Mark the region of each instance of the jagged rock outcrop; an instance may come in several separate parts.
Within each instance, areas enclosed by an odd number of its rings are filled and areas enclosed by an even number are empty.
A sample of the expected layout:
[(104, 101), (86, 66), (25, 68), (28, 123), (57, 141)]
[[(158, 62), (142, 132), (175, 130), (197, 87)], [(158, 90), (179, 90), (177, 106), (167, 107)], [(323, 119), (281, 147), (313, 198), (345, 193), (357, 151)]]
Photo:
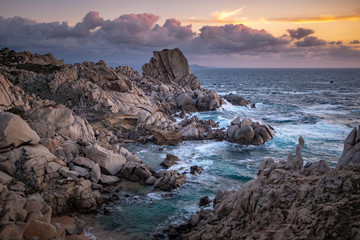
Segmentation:
[[(58, 134), (72, 140), (80, 138), (90, 141), (91, 130), (87, 128), (89, 122), (103, 128), (107, 128), (112, 131), (114, 135), (122, 140), (155, 141), (151, 137), (152, 133), (146, 130), (148, 126), (155, 127), (165, 131), (178, 132), (179, 128), (171, 116), (179, 111), (189, 112), (215, 110), (223, 103), (218, 94), (212, 91), (201, 88), (199, 80), (190, 71), (187, 60), (179, 49), (166, 50), (158, 52), (154, 52), (154, 56), (149, 63), (143, 66), (144, 77), (130, 67), (118, 67), (114, 69), (108, 66), (103, 60), (96, 63), (86, 62), (70, 65), (57, 60), (51, 55), (32, 54), (28, 52), (15, 52), (4, 48), (0, 53), (0, 71), (2, 72), (0, 90), (3, 94), (1, 101), (0, 109), (6, 110), (13, 109), (24, 112), (32, 108), (32, 112), (27, 113), (35, 123), (31, 126), (45, 133), (52, 133), (54, 129), (49, 129), (49, 124), (36, 122), (46, 114), (53, 118), (55, 112), (62, 111), (66, 120), (72, 121), (70, 114), (75, 118), (72, 125), (65, 126)], [(36, 96), (52, 100), (47, 103), (46, 109), (39, 109), (38, 107), (44, 107), (43, 101), (40, 105)], [(62, 105), (68, 107), (60, 110)], [(73, 111), (73, 113), (66, 113), (66, 111)]]
[[(44, 99), (50, 99), (62, 104), (73, 109), (77, 115), (84, 117), (89, 120), (94, 120), (102, 123), (107, 114), (113, 113), (138, 117), (143, 114), (149, 117), (155, 114), (161, 121), (152, 121), (152, 125), (168, 130), (176, 130), (173, 121), (169, 120), (162, 110), (149, 98), (145, 94), (141, 89), (134, 85), (130, 78), (136, 79), (140, 76), (133, 70), (128, 67), (119, 67), (115, 70), (106, 65), (105, 61), (100, 61), (97, 63), (86, 62), (72, 65), (65, 65), (53, 60), (51, 56), (44, 56), (39, 61), (39, 55), (26, 52), (17, 53), (12, 51), (9, 57), (6, 49), (0, 52), (0, 70), (10, 82), (14, 83), (30, 95), (34, 94)], [(51, 71), (37, 71), (37, 68), (19, 68), (20, 64), (15, 64), (17, 59), (22, 59), (23, 64), (31, 66), (54, 67)], [(9, 109), (9, 96), (13, 99), (19, 99), (17, 95), (6, 96), (6, 104), (3, 108)], [(12, 92), (12, 88), (6, 85), (0, 87), (0, 91)], [(12, 59), (12, 64), (7, 64), (9, 58)]]
[(238, 117), (232, 121), (231, 124), (226, 131), (224, 137), (227, 141), (236, 143), (244, 145), (262, 145), (267, 141), (273, 139), (274, 135), (272, 131), (268, 125), (262, 125), (257, 122), (253, 122), (250, 118), (246, 118), (242, 120)]
[(190, 112), (214, 110), (221, 105), (221, 100), (218, 94), (212, 91), (201, 88), (200, 82), (195, 75), (191, 74), (187, 59), (180, 50), (178, 48), (170, 50), (166, 49), (162, 51), (154, 51), (153, 53), (154, 57), (150, 59), (150, 62), (142, 66), (144, 77), (138, 85), (149, 95), (160, 102), (165, 110), (172, 114), (180, 110)]
[[(305, 141), (300, 136), (295, 158), (290, 154), (287, 162), (283, 161), (276, 162), (272, 159), (266, 159), (260, 164), (257, 178), (246, 183), (238, 191), (226, 192), (218, 191), (214, 200), (213, 210), (202, 210), (190, 218), (189, 222), (168, 231), (174, 236), (178, 236), (182, 239), (314, 239), (360, 239), (360, 212), (358, 207), (360, 203), (360, 189), (359, 185), (360, 177), (360, 170), (359, 166), (350, 161), (344, 161), (342, 157), (336, 169), (331, 170), (327, 162), (323, 161), (316, 163), (308, 163), (303, 166), (302, 149)], [(351, 154), (347, 153), (354, 145), (358, 128), (355, 128), (345, 142), (344, 152), (343, 156)], [(356, 151), (355, 150), (348, 159), (355, 159)]]
[(346, 139), (344, 144), (343, 153), (337, 165), (338, 167), (341, 166), (351, 165), (354, 166), (360, 166), (360, 133), (359, 126), (353, 129)]
[[(74, 212), (88, 213), (98, 211), (104, 202), (111, 201), (109, 194), (123, 178), (154, 186), (154, 190), (171, 191), (180, 187), (187, 180), (186, 173), (160, 171), (156, 172), (140, 160), (138, 156), (122, 147), (119, 142), (128, 140), (135, 141), (155, 141), (159, 144), (176, 144), (191, 137), (192, 127), (178, 126), (170, 115), (181, 109), (192, 111), (215, 109), (220, 105), (220, 98), (215, 92), (202, 89), (197, 78), (190, 73), (186, 59), (178, 49), (171, 50), (161, 59), (169, 64), (156, 69), (160, 71), (164, 70), (160, 79), (148, 75), (144, 77), (129, 67), (118, 67), (112, 70), (103, 60), (96, 63), (85, 62), (80, 64), (65, 65), (63, 61), (55, 59), (51, 54), (42, 55), (25, 52), (17, 53), (4, 48), (0, 54), (0, 239), (30, 239), (34, 238), (47, 239), (64, 239), (69, 232), (60, 224), (50, 222), (51, 216)], [(201, 138), (211, 131), (212, 123), (205, 124), (201, 123), (195, 128), (204, 127)], [(152, 92), (142, 89), (144, 81), (148, 83)], [(166, 94), (160, 96), (159, 92)]]

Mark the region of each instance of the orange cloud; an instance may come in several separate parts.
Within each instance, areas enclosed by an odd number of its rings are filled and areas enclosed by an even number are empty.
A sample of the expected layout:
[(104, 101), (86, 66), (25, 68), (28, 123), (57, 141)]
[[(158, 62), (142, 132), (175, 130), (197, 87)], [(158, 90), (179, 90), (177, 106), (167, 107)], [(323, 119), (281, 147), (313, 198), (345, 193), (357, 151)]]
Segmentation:
[(241, 20), (240, 21), (246, 20), (246, 17), (243, 17), (239, 18), (239, 15), (242, 13), (243, 9), (247, 6), (243, 6), (245, 7), (242, 7), (233, 11), (227, 12), (229, 11), (216, 11), (212, 13), (212, 16), (215, 21), (220, 22), (227, 22), (231, 21), (232, 22)]
[(311, 23), (332, 22), (338, 22), (343, 21), (356, 22), (360, 21), (360, 14), (356, 14), (358, 15), (338, 16), (332, 16), (328, 15), (315, 17), (294, 17), (274, 18), (265, 19), (267, 18), (261, 18), (262, 23), (272, 23), (277, 22), (284, 23), (282, 22), (289, 23)]
[(243, 9), (247, 6), (243, 6), (243, 7), (237, 9), (233, 11), (216, 11), (211, 14), (212, 18), (213, 19), (201, 19), (194, 17), (184, 20), (186, 22), (190, 22), (196, 24), (196, 23), (201, 24), (216, 24), (220, 23), (225, 24), (237, 24), (244, 23), (248, 22), (248, 21), (247, 17), (241, 17), (240, 15), (243, 11)]

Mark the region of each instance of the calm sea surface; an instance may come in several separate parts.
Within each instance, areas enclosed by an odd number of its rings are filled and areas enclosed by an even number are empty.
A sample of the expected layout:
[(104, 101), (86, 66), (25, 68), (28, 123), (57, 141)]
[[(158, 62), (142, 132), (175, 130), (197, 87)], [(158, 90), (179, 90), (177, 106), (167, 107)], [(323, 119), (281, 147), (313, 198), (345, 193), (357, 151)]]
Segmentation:
[(352, 128), (360, 124), (360, 69), (196, 69), (192, 71), (199, 79), (203, 87), (215, 90), (221, 95), (232, 93), (243, 97), (256, 104), (256, 109), (249, 109), (226, 103), (217, 111), (197, 113), (200, 119), (212, 119), (220, 123), (220, 127), (227, 127), (234, 118), (238, 116), (242, 118), (248, 117), (260, 122), (271, 125), (275, 130), (275, 135), (274, 139), (259, 147), (251, 146), (241, 146), (227, 142), (205, 141), (189, 141), (176, 146), (166, 146), (162, 149), (156, 145), (129, 144), (125, 146), (131, 151), (136, 152), (142, 161), (156, 170), (161, 169), (160, 163), (169, 152), (181, 158), (181, 163), (170, 168), (181, 171), (189, 171), (190, 166), (195, 165), (201, 166), (204, 170), (200, 175), (193, 176), (189, 174), (189, 180), (171, 195), (164, 193), (151, 193), (151, 187), (145, 187), (134, 184), (125, 188), (126, 193), (121, 193), (119, 203), (113, 206), (109, 215), (99, 214), (95, 220), (97, 224), (93, 227), (87, 229), (88, 235), (96, 239), (148, 239), (151, 233), (158, 232), (169, 224), (179, 223), (198, 210), (198, 200), (204, 196), (214, 197), (217, 189), (227, 190), (238, 189), (246, 182), (256, 177), (257, 169), (261, 161), (269, 157), (279, 160), (286, 160), (289, 153), (294, 153), (298, 137), (303, 136), (305, 140), (303, 155), (305, 162), (312, 162), (322, 160), (327, 160), (331, 167), (335, 166), (341, 154), (344, 140)]

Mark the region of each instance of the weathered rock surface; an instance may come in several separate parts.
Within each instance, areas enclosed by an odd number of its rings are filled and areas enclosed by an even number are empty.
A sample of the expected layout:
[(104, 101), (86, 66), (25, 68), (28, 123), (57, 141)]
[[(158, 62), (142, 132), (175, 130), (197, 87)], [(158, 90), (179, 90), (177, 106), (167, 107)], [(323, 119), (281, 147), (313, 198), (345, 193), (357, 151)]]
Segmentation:
[(0, 236), (6, 239), (64, 239), (66, 234), (71, 234), (75, 238), (81, 236), (58, 223), (50, 221), (52, 215), (56, 215), (77, 212), (86, 213), (98, 211), (103, 203), (112, 199), (107, 194), (116, 188), (116, 184), (124, 179), (151, 185), (157, 190), (168, 191), (179, 188), (187, 179), (186, 174), (175, 171), (157, 173), (148, 166), (142, 163), (138, 156), (121, 147), (121, 143), (127, 141), (156, 142), (160, 144), (176, 145), (184, 139), (202, 139), (218, 134), (211, 130), (215, 123), (198, 121), (196, 126), (187, 124), (177, 125), (171, 115), (181, 110), (185, 112), (214, 110), (221, 105), (221, 98), (214, 92), (201, 88), (199, 80), (191, 73), (186, 59), (178, 49), (170, 50), (154, 53), (154, 59), (144, 67), (146, 73), (144, 77), (130, 67), (109, 68), (103, 60), (96, 63), (87, 62), (66, 66), (63, 61), (55, 59), (51, 54), (42, 55), (25, 52), (17, 53), (4, 48), (0, 53)]
[(185, 173), (180, 174), (175, 170), (171, 170), (173, 171), (166, 172), (164, 171), (156, 173), (154, 176), (158, 178), (154, 184), (154, 189), (159, 189), (165, 191), (171, 191), (175, 189), (177, 189), (182, 186), (182, 184), (189, 178), (187, 178)]
[(344, 144), (343, 153), (338, 163), (337, 167), (342, 166), (350, 165), (355, 166), (360, 166), (360, 131), (359, 126), (355, 128), (351, 132), (346, 139)]
[(9, 113), (0, 112), (0, 152), (5, 152), (24, 144), (30, 144), (34, 145), (40, 142), (40, 138), (29, 126), (22, 118), (17, 115)]
[(163, 130), (156, 128), (149, 128), (149, 129), (156, 140), (156, 144), (161, 145), (176, 145), (183, 141), (182, 140), (181, 133), (170, 131)]
[[(238, 191), (226, 192), (218, 191), (214, 200), (214, 208), (210, 210), (202, 210), (189, 219), (188, 223), (173, 229), (181, 234), (181, 239), (314, 239), (358, 239), (360, 235), (360, 212), (358, 207), (360, 203), (360, 190), (358, 182), (360, 181), (360, 168), (350, 160), (339, 163), (336, 169), (331, 170), (325, 160), (318, 163), (308, 163), (304, 167), (301, 152), (305, 141), (299, 137), (299, 144), (296, 151), (296, 157), (289, 156), (288, 161), (281, 161), (277, 163), (272, 159), (266, 159), (260, 165), (257, 178), (246, 183)], [(347, 152), (356, 145), (354, 141), (358, 128), (355, 128), (345, 142), (343, 157), (349, 154), (348, 159), (355, 159), (356, 151), (351, 154)]]
[(178, 160), (179, 161), (181, 160), (176, 156), (171, 154), (167, 154), (165, 159), (161, 162), (161, 165), (165, 167), (165, 168), (169, 168), (173, 165), (177, 164)]
[(125, 164), (126, 162), (126, 158), (120, 154), (113, 153), (113, 152), (101, 147), (102, 146), (96, 145), (92, 145), (85, 148), (85, 153), (87, 157), (88, 158), (99, 164), (99, 165), (103, 170), (112, 175), (114, 175), (118, 173)]
[(242, 97), (239, 96), (231, 93), (230, 94), (223, 96), (223, 98), (234, 105), (241, 106), (245, 106), (245, 107), (249, 105), (250, 103), (251, 105), (251, 102)]
[(224, 137), (227, 141), (236, 143), (244, 145), (261, 145), (270, 140), (275, 136), (272, 131), (268, 125), (262, 125), (257, 122), (253, 122), (250, 118), (246, 118), (242, 120), (238, 117), (231, 122), (231, 124), (226, 131)]
[[(172, 114), (180, 110), (184, 110), (188, 112), (214, 110), (221, 105), (221, 101), (219, 95), (212, 91), (201, 88), (200, 82), (195, 75), (191, 74), (187, 59), (180, 50), (177, 48), (172, 50), (154, 51), (153, 53), (154, 57), (150, 59), (150, 62), (142, 66), (144, 79), (140, 82), (139, 86), (147, 92), (154, 98), (158, 99), (165, 110)], [(152, 90), (154, 94), (150, 94)]]

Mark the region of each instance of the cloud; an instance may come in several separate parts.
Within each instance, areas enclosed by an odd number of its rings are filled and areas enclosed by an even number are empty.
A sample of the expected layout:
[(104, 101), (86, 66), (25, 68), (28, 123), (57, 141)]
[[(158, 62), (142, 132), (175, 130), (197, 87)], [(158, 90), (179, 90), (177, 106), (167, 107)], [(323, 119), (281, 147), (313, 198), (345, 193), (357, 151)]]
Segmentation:
[(77, 23), (73, 29), (70, 31), (74, 33), (74, 36), (85, 37), (90, 35), (90, 31), (95, 29), (98, 27), (103, 26), (104, 22), (104, 19), (99, 17), (99, 13), (97, 12), (91, 11), (93, 12), (90, 12), (84, 17), (82, 22)]
[(299, 28), (295, 29), (289, 29), (287, 30), (290, 35), (291, 38), (294, 39), (298, 39), (298, 40), (307, 36), (314, 33), (315, 32), (311, 29)]
[(304, 40), (295, 42), (295, 45), (298, 47), (313, 47), (324, 46), (326, 45), (326, 41), (319, 39), (316, 37), (311, 36), (309, 37), (305, 37)]
[(192, 39), (194, 33), (192, 32), (191, 25), (183, 26), (177, 19), (168, 19), (163, 26), (156, 25), (159, 17), (153, 14), (124, 14), (113, 20), (105, 20), (99, 16), (99, 12), (89, 12), (81, 22), (76, 23), (74, 27), (69, 26), (66, 22), (39, 23), (36, 21), (19, 17), (7, 18), (0, 17), (0, 30), (2, 33), (0, 37), (0, 44), (5, 46), (22, 47), (26, 47), (30, 48), (35, 46), (52, 47), (68, 47), (72, 48), (81, 47), (91, 47), (98, 48), (99, 45), (108, 45), (112, 48), (117, 47), (134, 48), (138, 49), (142, 48), (157, 47), (169, 47), (180, 43)]
[(251, 51), (255, 50), (258, 51), (276, 51), (274, 47), (281, 45), (285, 45), (289, 43), (288, 41), (282, 38), (277, 38), (270, 34), (264, 30), (256, 30), (241, 24), (236, 25), (232, 24), (221, 26), (205, 26), (200, 29), (200, 35), (193, 40), (192, 47), (198, 51), (204, 52), (215, 53), (237, 53)]
[(279, 22), (284, 23), (282, 22), (289, 23), (310, 23), (331, 22), (341, 22), (345, 21), (348, 22), (358, 22), (360, 21), (360, 17), (359, 13), (354, 15), (336, 16), (327, 15), (323, 16), (307, 17), (292, 17), (272, 18), (266, 18), (261, 21), (269, 23), (274, 22)]
[(338, 46), (343, 45), (343, 42), (341, 41), (332, 41), (328, 43), (331, 45), (340, 45)]
[[(240, 24), (226, 24), (219, 26), (203, 26), (197, 36), (193, 31), (191, 25), (183, 25), (179, 20), (172, 18), (166, 20), (164, 24), (158, 24), (159, 16), (150, 13), (140, 14), (124, 14), (114, 19), (103, 19), (98, 12), (88, 12), (81, 21), (72, 26), (65, 22), (40, 23), (36, 21), (20, 17), (6, 18), (0, 16), (0, 47), (8, 47), (18, 51), (25, 50), (42, 53), (51, 52), (69, 62), (99, 59), (109, 60), (122, 64), (127, 64), (138, 61), (139, 65), (147, 61), (153, 50), (161, 50), (165, 48), (180, 47), (189, 58), (218, 59), (231, 57), (235, 59), (253, 59), (280, 59), (286, 61), (323, 58), (321, 59), (341, 59), (349, 61), (354, 58), (357, 62), (360, 58), (360, 52), (355, 44), (360, 44), (358, 40), (351, 41), (352, 46), (344, 46), (341, 41), (331, 41), (327, 42), (314, 36), (309, 36), (315, 32), (311, 29), (300, 28), (287, 30), (288, 35), (277, 37), (263, 29), (259, 30)], [(223, 13), (222, 19), (233, 19), (241, 13), (242, 9)]]
[(215, 21), (220, 22), (229, 22), (242, 21), (247, 19), (245, 17), (239, 18), (239, 16), (243, 11), (243, 9), (247, 6), (243, 6), (245, 7), (242, 7), (233, 11), (216, 11), (212, 13), (212, 16)]

